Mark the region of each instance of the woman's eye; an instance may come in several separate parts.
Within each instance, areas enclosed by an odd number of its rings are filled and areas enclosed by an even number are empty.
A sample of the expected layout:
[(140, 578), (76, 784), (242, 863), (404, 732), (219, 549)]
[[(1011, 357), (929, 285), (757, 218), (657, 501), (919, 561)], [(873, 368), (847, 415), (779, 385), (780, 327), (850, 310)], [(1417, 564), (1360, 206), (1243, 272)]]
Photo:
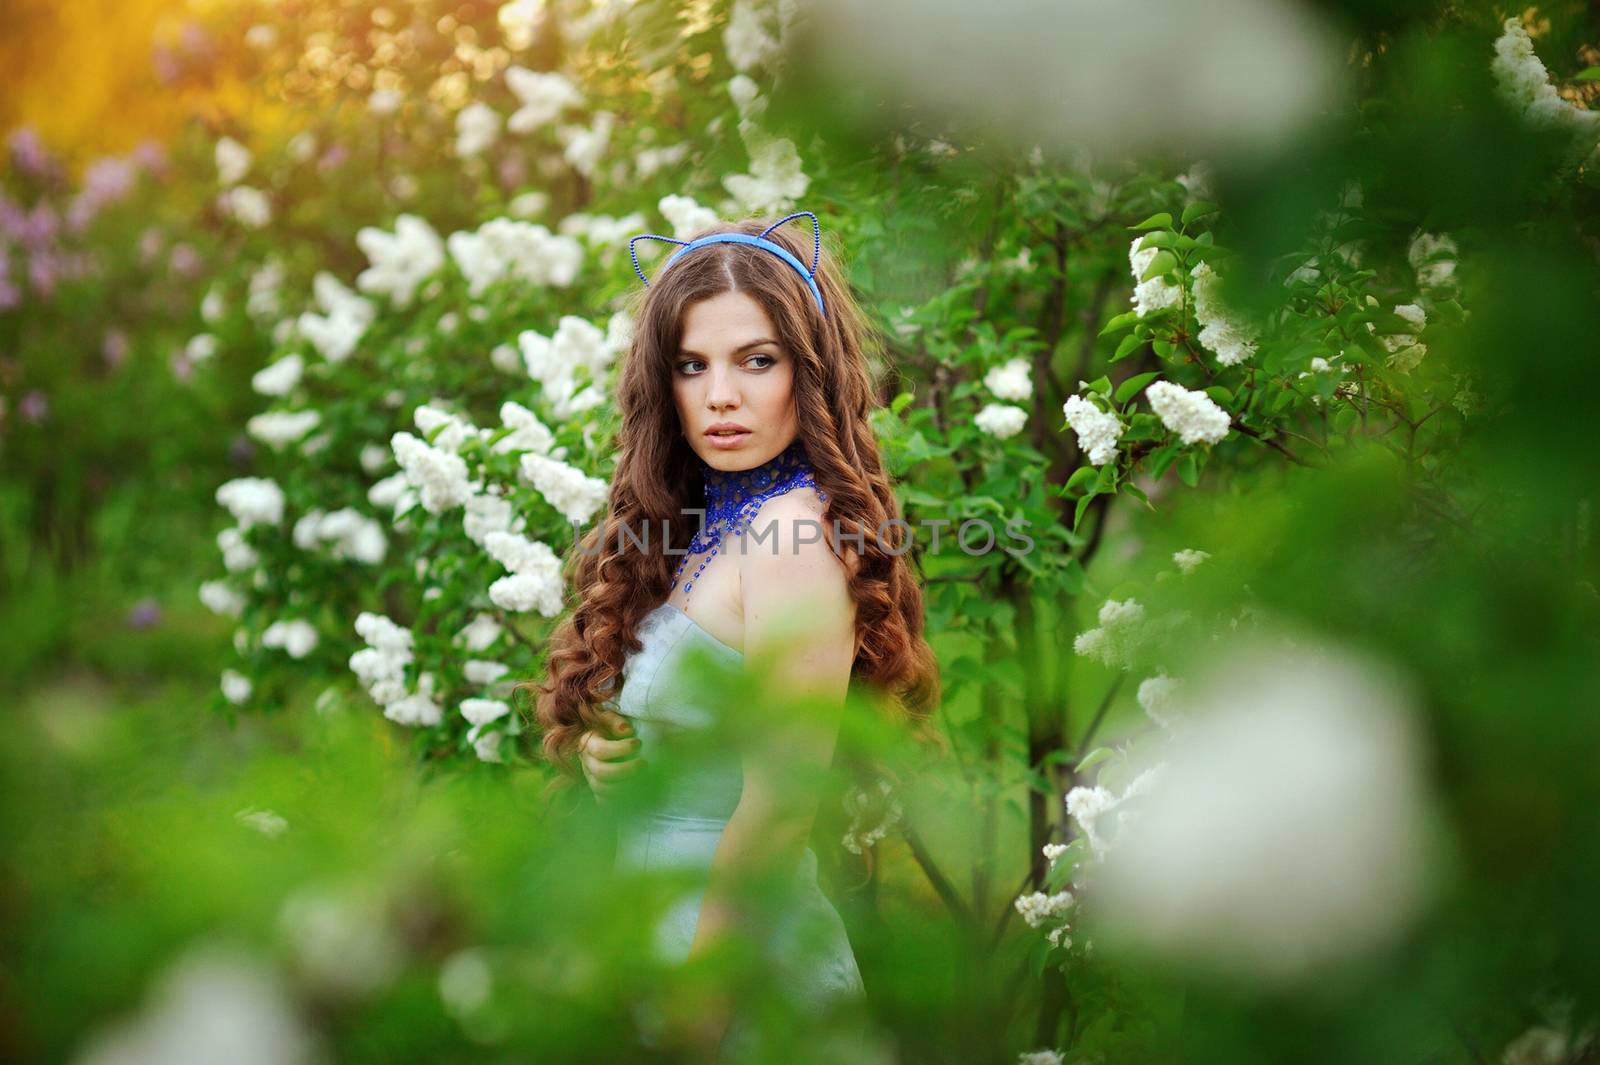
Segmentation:
[(698, 364), (699, 360), (687, 360), (678, 365), (679, 372), (690, 373), (694, 372), (691, 367)]
[(751, 357), (752, 360), (759, 359), (766, 360), (765, 364), (755, 367), (759, 369), (763, 369), (771, 365), (776, 361), (772, 356), (764, 354), (758, 354)]

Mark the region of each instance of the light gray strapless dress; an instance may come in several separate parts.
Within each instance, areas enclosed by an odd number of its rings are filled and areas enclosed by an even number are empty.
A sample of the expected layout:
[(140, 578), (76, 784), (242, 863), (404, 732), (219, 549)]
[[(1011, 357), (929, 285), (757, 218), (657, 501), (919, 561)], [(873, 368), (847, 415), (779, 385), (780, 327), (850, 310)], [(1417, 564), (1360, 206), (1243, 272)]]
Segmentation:
[[(671, 870), (688, 886), (657, 927), (654, 948), (662, 960), (675, 965), (686, 959), (696, 928), (707, 875), (724, 828), (741, 798), (742, 770), (738, 756), (688, 755), (695, 733), (716, 721), (714, 702), (687, 677), (684, 664), (690, 655), (703, 655), (733, 670), (743, 666), (743, 654), (720, 641), (675, 605), (664, 602), (645, 616), (636, 630), (643, 647), (626, 658), (622, 685), (612, 706), (632, 722), (643, 759), (668, 774), (669, 786), (643, 810), (632, 810), (619, 820), (616, 862), (618, 871)], [(840, 916), (818, 886), (816, 853), (807, 845), (797, 867), (792, 891), (764, 951), (781, 979), (786, 998), (799, 1013), (821, 1013), (864, 1001), (861, 977)], [(736, 1016), (724, 1041), (722, 1061), (732, 1057), (754, 1037), (748, 1019)], [(853, 1027), (850, 1038), (862, 1038), (864, 1030)]]

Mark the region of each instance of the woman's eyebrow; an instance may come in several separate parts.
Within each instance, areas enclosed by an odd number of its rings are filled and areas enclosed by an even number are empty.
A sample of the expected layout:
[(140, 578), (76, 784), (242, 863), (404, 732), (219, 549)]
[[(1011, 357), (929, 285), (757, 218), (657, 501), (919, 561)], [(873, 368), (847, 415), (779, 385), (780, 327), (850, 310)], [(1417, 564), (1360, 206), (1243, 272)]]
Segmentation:
[[(746, 342), (734, 349), (735, 353), (741, 352), (753, 347), (764, 345), (770, 345), (777, 346), (777, 342), (770, 339), (763, 338)], [(693, 356), (703, 358), (702, 354), (686, 348), (680, 348), (680, 354)]]

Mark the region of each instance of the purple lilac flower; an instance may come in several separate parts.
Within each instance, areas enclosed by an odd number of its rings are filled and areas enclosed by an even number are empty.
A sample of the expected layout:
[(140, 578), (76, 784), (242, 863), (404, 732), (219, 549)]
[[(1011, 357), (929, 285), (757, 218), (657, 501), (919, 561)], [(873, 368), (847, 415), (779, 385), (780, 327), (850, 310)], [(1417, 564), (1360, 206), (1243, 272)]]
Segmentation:
[(52, 160), (36, 130), (30, 127), (22, 127), (13, 131), (9, 139), (9, 148), (15, 165), (24, 172), (41, 176), (46, 174), (50, 169)]
[(129, 349), (129, 343), (126, 333), (118, 327), (112, 327), (107, 330), (104, 338), (102, 348), (102, 355), (105, 362), (111, 369), (118, 369), (125, 363)]
[(35, 425), (49, 415), (49, 402), (43, 392), (36, 389), (30, 391), (23, 396), (18, 406), (18, 411), (25, 420)]
[(186, 278), (192, 278), (198, 274), (202, 265), (199, 255), (192, 246), (186, 243), (179, 243), (173, 247), (170, 259), (171, 270)]
[(161, 621), (161, 610), (159, 604), (154, 598), (146, 597), (135, 603), (127, 615), (127, 624), (131, 627), (137, 629), (145, 629), (153, 627)]

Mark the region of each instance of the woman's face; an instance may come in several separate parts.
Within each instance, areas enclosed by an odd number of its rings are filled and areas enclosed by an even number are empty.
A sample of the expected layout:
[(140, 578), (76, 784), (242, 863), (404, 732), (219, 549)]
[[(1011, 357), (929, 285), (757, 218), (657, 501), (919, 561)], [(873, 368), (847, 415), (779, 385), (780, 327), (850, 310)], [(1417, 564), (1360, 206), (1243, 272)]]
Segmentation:
[[(746, 293), (728, 291), (692, 304), (685, 310), (680, 351), (673, 358), (672, 389), (682, 428), (692, 449), (709, 467), (729, 471), (750, 469), (778, 455), (797, 437), (798, 429), (793, 392), (794, 362), (762, 306)], [(712, 433), (736, 425), (739, 431)]]

